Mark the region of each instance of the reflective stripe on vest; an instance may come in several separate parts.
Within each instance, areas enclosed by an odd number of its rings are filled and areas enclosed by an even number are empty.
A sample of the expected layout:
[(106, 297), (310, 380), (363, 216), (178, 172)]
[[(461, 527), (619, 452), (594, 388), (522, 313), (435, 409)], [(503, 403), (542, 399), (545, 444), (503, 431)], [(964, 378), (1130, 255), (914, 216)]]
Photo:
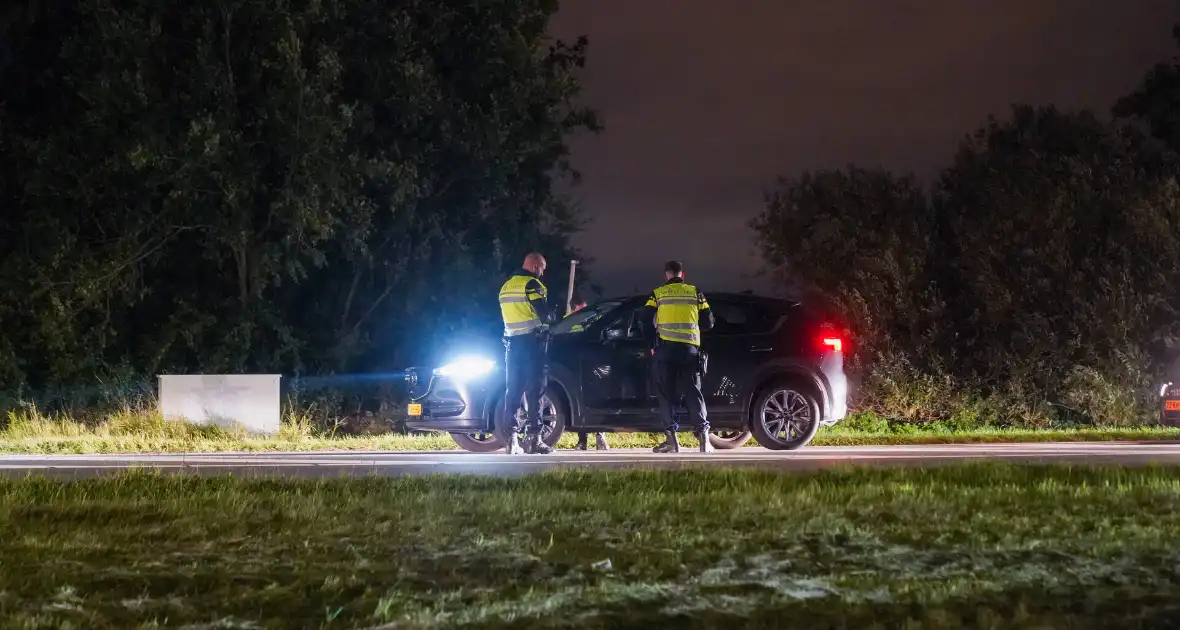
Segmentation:
[(657, 332), (661, 340), (699, 346), (701, 338), (699, 324), (699, 313), (701, 309), (707, 308), (707, 304), (700, 299), (698, 291), (695, 286), (680, 282), (673, 282), (656, 288), (646, 305), (657, 308), (655, 321)]
[[(499, 300), (504, 327), (504, 335), (509, 337), (522, 335), (530, 333), (541, 327), (542, 323), (536, 310), (531, 303), (531, 299), (546, 299), (547, 289), (538, 279), (527, 275), (513, 275), (502, 287), (499, 294)], [(531, 289), (528, 285), (535, 280), (540, 289)]]

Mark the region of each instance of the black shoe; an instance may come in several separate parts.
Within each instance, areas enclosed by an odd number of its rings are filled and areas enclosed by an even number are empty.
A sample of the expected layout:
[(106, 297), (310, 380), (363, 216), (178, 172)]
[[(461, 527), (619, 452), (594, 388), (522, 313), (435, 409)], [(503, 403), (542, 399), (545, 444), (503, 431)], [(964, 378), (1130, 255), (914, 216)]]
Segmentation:
[(529, 445), (528, 452), (531, 454), (549, 454), (553, 452), (553, 448), (544, 442), (539, 435), (530, 435), (527, 439)]
[(587, 438), (587, 434), (580, 434), (578, 444), (576, 445), (574, 450), (583, 451), (588, 451)]
[(596, 436), (596, 449), (600, 451), (604, 451), (609, 450), (609, 446), (605, 437), (604, 433), (597, 433)]
[(521, 444), (518, 434), (514, 431), (509, 435), (506, 447), (506, 453), (510, 455), (517, 455), (522, 454), (525, 452)]
[(715, 448), (708, 439), (709, 435), (708, 429), (700, 432), (699, 437), (700, 444), (699, 449), (701, 453), (714, 453)]
[(679, 453), (680, 448), (679, 446), (677, 433), (673, 431), (667, 431), (665, 441), (652, 449), (654, 453)]

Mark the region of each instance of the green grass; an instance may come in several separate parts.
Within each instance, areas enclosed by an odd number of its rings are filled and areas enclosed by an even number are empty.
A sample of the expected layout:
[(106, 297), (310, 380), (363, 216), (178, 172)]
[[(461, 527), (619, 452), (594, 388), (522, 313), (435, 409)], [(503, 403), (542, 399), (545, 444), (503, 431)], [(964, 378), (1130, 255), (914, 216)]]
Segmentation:
[(7, 628), (726, 628), (1108, 628), (1163, 627), (1180, 612), (1175, 595), (1180, 586), (1180, 475), (1170, 470), (971, 465), (925, 470), (840, 470), (806, 474), (743, 470), (560, 472), (511, 479), (440, 477), (306, 481), (167, 476), (139, 472), (86, 481), (0, 480), (0, 626)]
[[(251, 436), (244, 432), (164, 420), (156, 413), (128, 410), (106, 416), (98, 422), (83, 423), (64, 417), (50, 417), (39, 414), (12, 414), (0, 428), (0, 453), (91, 453), (374, 450), (457, 450), (457, 446), (446, 434), (404, 435), (390, 433), (386, 427), (371, 426), (365, 434), (358, 435), (317, 429), (306, 419), (292, 415), (284, 420), (281, 431), (275, 436)], [(915, 444), (1134, 440), (1142, 441), (1180, 440), (1180, 429), (1157, 427), (1127, 428), (1088, 428), (1045, 430), (992, 428), (958, 429), (934, 423), (922, 425), (869, 422), (853, 416), (848, 423), (820, 430), (812, 444), (819, 446), (890, 445)], [(617, 448), (651, 448), (663, 438), (658, 434), (608, 434), (608, 443)], [(576, 443), (576, 434), (567, 434), (558, 446), (571, 449)], [(681, 442), (690, 448), (696, 445), (696, 439), (685, 433)]]

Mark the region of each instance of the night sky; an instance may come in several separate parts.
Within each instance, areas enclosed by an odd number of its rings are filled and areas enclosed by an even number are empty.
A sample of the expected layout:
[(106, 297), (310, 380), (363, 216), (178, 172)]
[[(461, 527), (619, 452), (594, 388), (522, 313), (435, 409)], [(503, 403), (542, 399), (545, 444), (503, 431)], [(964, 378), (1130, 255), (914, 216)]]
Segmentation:
[(574, 192), (594, 221), (576, 241), (595, 261), (593, 273), (608, 294), (648, 289), (662, 280), (662, 262), (673, 257), (684, 261), (690, 280), (707, 290), (774, 289), (751, 276), (760, 266), (746, 222), (760, 211), (762, 195), (777, 176), (853, 163), (931, 175), (950, 158), (960, 138), (993, 114), (1006, 115), (1011, 102), (1053, 103), (1063, 108), (1095, 108), (1107, 113), (1114, 99), (1132, 89), (1150, 65), (1175, 54), (1170, 27), (1180, 19), (1177, 0), (606, 0), (565, 0), (551, 30), (562, 39), (584, 34), (590, 38), (585, 98), (605, 116), (606, 132), (574, 141), (574, 160), (586, 181)]

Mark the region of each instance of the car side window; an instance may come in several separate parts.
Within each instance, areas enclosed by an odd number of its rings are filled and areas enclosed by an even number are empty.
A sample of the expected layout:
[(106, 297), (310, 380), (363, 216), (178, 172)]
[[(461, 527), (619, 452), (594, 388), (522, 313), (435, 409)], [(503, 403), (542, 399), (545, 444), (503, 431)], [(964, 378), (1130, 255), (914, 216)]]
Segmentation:
[(625, 310), (612, 318), (606, 328), (609, 329), (619, 329), (625, 331), (627, 339), (643, 338), (646, 325), (644, 319), (643, 306), (637, 308)]
[(641, 305), (630, 312), (630, 326), (628, 330), (628, 339), (645, 338), (649, 324), (648, 320), (645, 305)]
[(771, 331), (777, 323), (777, 319), (774, 314), (754, 304), (732, 302), (724, 300), (709, 300), (715, 319), (714, 329), (704, 334), (727, 335), (740, 335), (763, 334)]

